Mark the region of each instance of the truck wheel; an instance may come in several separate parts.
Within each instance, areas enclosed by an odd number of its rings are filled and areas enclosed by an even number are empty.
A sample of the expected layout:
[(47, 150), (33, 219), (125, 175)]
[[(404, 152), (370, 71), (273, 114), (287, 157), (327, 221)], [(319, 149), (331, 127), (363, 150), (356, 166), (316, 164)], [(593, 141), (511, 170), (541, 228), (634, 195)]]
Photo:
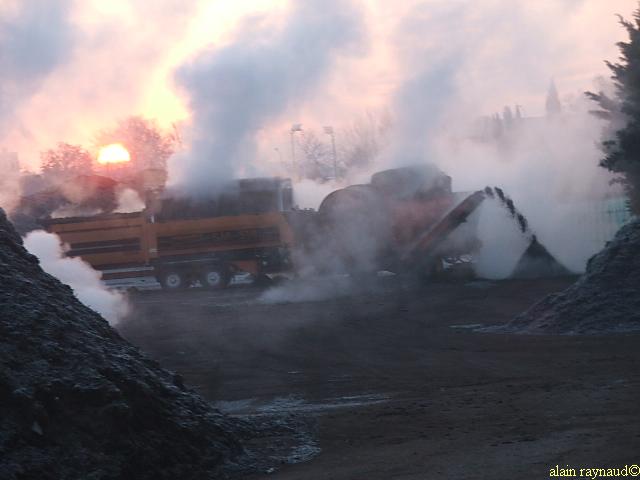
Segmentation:
[(176, 290), (180, 289), (185, 288), (186, 284), (186, 279), (183, 273), (176, 271), (169, 271), (165, 272), (161, 275), (160, 282), (163, 288), (171, 290)]
[(203, 287), (213, 289), (223, 288), (227, 286), (229, 282), (228, 274), (221, 269), (217, 268), (209, 268), (202, 271), (200, 278)]

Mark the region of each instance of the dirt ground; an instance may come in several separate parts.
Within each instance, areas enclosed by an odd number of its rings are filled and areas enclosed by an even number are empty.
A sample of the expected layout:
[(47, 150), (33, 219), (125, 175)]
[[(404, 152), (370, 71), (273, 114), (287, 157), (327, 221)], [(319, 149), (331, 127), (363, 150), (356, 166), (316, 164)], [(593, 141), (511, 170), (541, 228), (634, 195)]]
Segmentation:
[[(476, 333), (473, 326), (502, 324), (548, 293), (567, 287), (574, 279), (430, 284), (422, 287), (408, 286), (398, 277), (378, 281), (367, 294), (362, 292), (322, 301), (270, 304), (259, 301), (264, 291), (246, 286), (217, 292), (193, 290), (172, 294), (153, 292), (132, 296), (134, 308), (129, 320), (119, 327), (123, 335), (165, 366), (183, 375), (187, 384), (194, 387), (223, 410), (240, 416), (289, 415), (303, 419), (309, 428), (293, 458), (310, 460), (295, 464), (284, 464), (277, 471), (249, 478), (296, 479), (402, 479), (549, 478), (550, 467), (613, 467), (640, 463), (640, 352), (637, 335), (583, 336), (541, 336)], [(278, 446), (278, 436), (264, 440)]]

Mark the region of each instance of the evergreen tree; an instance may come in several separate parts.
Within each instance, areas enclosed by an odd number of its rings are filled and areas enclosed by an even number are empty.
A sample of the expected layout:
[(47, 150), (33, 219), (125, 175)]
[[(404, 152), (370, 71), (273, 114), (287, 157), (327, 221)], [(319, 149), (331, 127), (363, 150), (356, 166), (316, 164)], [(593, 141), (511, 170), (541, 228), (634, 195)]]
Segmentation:
[(599, 104), (600, 110), (592, 112), (602, 118), (609, 120), (611, 129), (615, 133), (602, 144), (605, 156), (601, 161), (600, 165), (621, 176), (618, 179), (624, 186), (629, 197), (632, 210), (636, 214), (640, 213), (640, 6), (633, 16), (633, 21), (628, 21), (619, 16), (620, 23), (626, 29), (630, 41), (617, 43), (621, 53), (619, 63), (605, 62), (611, 71), (615, 89), (615, 98), (611, 98), (602, 92), (596, 93), (586, 92), (587, 96)]

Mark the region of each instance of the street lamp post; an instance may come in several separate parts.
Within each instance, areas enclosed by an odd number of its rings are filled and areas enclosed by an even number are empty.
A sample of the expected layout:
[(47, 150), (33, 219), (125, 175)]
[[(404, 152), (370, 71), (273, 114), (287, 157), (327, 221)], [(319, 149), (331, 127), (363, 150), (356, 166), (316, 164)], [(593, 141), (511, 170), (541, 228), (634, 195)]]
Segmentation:
[(300, 170), (297, 163), (295, 153), (295, 139), (294, 137), (296, 132), (302, 132), (302, 124), (293, 124), (290, 129), (291, 143), (291, 150), (292, 164), (296, 178), (300, 180), (301, 175), (300, 174)]
[(335, 139), (335, 135), (334, 130), (332, 126), (324, 126), (324, 133), (331, 137), (332, 147), (333, 164), (334, 170), (334, 178), (337, 182), (338, 178), (337, 155), (336, 148)]

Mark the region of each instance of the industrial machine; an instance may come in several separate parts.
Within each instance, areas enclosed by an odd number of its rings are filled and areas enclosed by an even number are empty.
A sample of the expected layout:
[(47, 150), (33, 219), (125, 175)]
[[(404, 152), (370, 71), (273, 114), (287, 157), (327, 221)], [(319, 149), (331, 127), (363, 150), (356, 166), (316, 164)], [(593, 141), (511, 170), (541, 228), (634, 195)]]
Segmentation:
[(480, 245), (475, 236), (475, 225), (466, 222), (469, 216), (486, 197), (482, 192), (468, 193), (454, 193), (451, 189), (451, 178), (432, 165), (423, 165), (387, 170), (374, 174), (369, 184), (350, 186), (332, 193), (323, 200), (318, 211), (319, 236), (331, 244), (330, 249), (333, 253), (334, 263), (349, 271), (386, 270), (397, 272), (412, 270), (427, 274), (433, 273), (443, 266), (442, 259), (458, 258), (475, 250)]
[(288, 179), (268, 178), (237, 180), (214, 195), (200, 198), (165, 195), (147, 202), (147, 208), (141, 212), (48, 220), (47, 227), (69, 245), (68, 256), (79, 256), (102, 272), (105, 280), (152, 275), (167, 289), (179, 289), (196, 283), (209, 288), (224, 288), (236, 272), (248, 272), (255, 278), (281, 272), (297, 273), (310, 270), (321, 273), (340, 272), (356, 274), (386, 270), (397, 272), (413, 271), (428, 276), (479, 248), (471, 215), (492, 190), (463, 193), (452, 193), (451, 179), (436, 167), (429, 164), (388, 170), (374, 174), (368, 184), (354, 185), (334, 191), (323, 200), (317, 211), (295, 209), (291, 184)]
[(320, 268), (341, 269), (353, 273), (382, 269), (397, 272), (411, 272), (428, 277), (441, 272), (447, 266), (469, 274), (469, 260), (481, 245), (476, 233), (478, 216), (471, 215), (487, 198), (496, 201), (512, 219), (529, 245), (517, 263), (511, 277), (518, 278), (567, 275), (572, 274), (537, 239), (524, 215), (516, 209), (513, 201), (498, 187), (490, 187), (474, 192), (452, 192), (451, 178), (434, 166), (426, 164), (383, 171), (373, 175), (369, 184), (350, 186), (332, 193), (324, 199), (318, 210), (316, 238), (323, 240), (308, 247), (308, 255), (318, 257)]

